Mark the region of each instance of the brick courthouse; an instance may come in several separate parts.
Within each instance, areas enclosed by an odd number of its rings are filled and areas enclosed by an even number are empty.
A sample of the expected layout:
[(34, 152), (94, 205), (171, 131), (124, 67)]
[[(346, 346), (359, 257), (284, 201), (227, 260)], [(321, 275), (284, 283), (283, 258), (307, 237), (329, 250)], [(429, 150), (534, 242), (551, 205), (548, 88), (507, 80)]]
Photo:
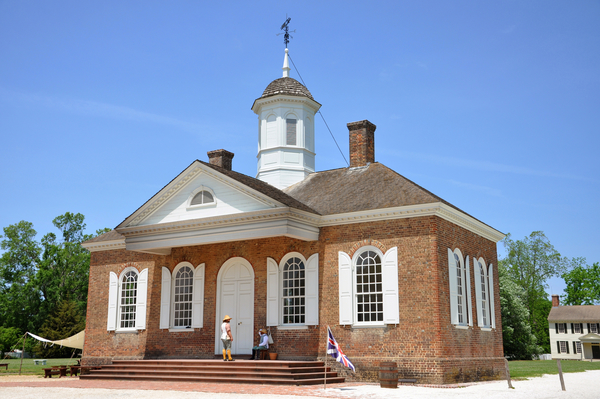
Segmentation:
[(221, 352), (218, 331), (224, 314), (232, 316), (233, 355), (250, 355), (257, 329), (268, 326), (275, 341), (272, 349), (283, 360), (324, 358), (327, 324), (356, 368), (355, 379), (375, 381), (380, 361), (397, 361), (400, 377), (417, 379), (421, 383), (451, 383), (504, 377), (504, 365), (496, 245), (504, 235), (376, 161), (374, 147), (375, 125), (367, 121), (349, 123), (350, 167), (320, 172), (314, 171), (314, 117), (320, 106), (305, 87), (289, 76), (287, 49), (281, 78), (272, 81), (251, 108), (259, 117), (258, 173), (255, 179), (232, 170), (233, 153), (223, 150), (208, 152), (209, 162), (196, 160), (112, 231), (83, 244), (91, 253), (88, 311), (83, 362), (89, 365), (110, 363), (113, 359), (212, 358)]

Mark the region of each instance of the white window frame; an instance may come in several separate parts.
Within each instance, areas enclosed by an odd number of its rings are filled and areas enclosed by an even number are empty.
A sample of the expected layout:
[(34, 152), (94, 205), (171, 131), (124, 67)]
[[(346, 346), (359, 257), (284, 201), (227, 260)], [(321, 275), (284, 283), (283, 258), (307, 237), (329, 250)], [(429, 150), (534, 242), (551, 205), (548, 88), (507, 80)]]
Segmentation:
[[(581, 334), (583, 329), (582, 323), (573, 323), (572, 326), (572, 332), (575, 334)], [(577, 330), (579, 331), (576, 331)]]
[[(340, 325), (351, 325), (357, 327), (380, 327), (390, 324), (399, 324), (399, 303), (398, 280), (398, 252), (397, 247), (390, 248), (384, 255), (379, 248), (373, 246), (367, 245), (356, 250), (352, 258), (346, 253), (342, 251), (338, 252), (338, 272), (339, 294), (339, 319)], [(366, 251), (373, 251), (379, 255), (382, 263), (382, 284), (383, 306), (383, 321), (379, 322), (358, 322), (356, 313), (357, 307), (355, 291), (356, 291), (356, 262), (359, 256)]]
[[(290, 253), (285, 255), (280, 262), (279, 266), (280, 274), (279, 272), (280, 292), (280, 326), (290, 326), (305, 325), (306, 323), (306, 260), (301, 254), (297, 253)], [(299, 287), (299, 291), (300, 290), (304, 289), (304, 294), (299, 294), (297, 298), (304, 301), (304, 305), (300, 304), (300, 307), (304, 307), (304, 312), (302, 315), (304, 316), (305, 320), (304, 322), (292, 323), (284, 323), (285, 314), (285, 305), (284, 303), (286, 298), (283, 294), (283, 290), (289, 289), (289, 287), (284, 287), (284, 270), (285, 266), (289, 260), (294, 258), (299, 259), (302, 264), (304, 268), (304, 287)]]
[[(494, 287), (493, 266), (491, 263), (486, 268), (486, 262), (481, 256), (479, 259), (473, 258), (473, 265), (475, 282), (476, 302), (478, 326), (485, 331), (489, 331), (495, 328), (495, 304)], [(484, 311), (487, 316), (484, 323)], [(484, 291), (485, 289), (486, 299), (483, 298)]]
[[(124, 269), (118, 277), (114, 272), (109, 272), (108, 318), (107, 316), (107, 331), (128, 332), (136, 332), (139, 330), (144, 330), (146, 326), (147, 296), (148, 280), (148, 268), (143, 269), (141, 272), (133, 266), (129, 266)], [(124, 275), (133, 270), (137, 275), (137, 283), (135, 321), (135, 327), (120, 328), (120, 317), (121, 285), (121, 281)]]
[(559, 353), (561, 354), (566, 353), (564, 354), (568, 353), (568, 341), (558, 341), (559, 343), (560, 351)]
[[(193, 191), (188, 197), (186, 204), (186, 210), (192, 210), (200, 208), (215, 207), (217, 204), (217, 198), (213, 190), (207, 186), (201, 185)], [(202, 191), (206, 191), (210, 193), (213, 198), (213, 202), (192, 205), (191, 203), (195, 196)]]
[(575, 341), (575, 353), (577, 354), (581, 354), (582, 352), (582, 343), (579, 341)]
[(589, 326), (589, 333), (593, 333), (597, 334), (598, 332), (598, 324), (596, 323), (590, 323)]
[(567, 332), (567, 330), (566, 323), (558, 323), (558, 333), (561, 334), (566, 334)]
[[(197, 328), (203, 328), (204, 298), (205, 270), (205, 264), (203, 263), (194, 268), (192, 264), (188, 262), (181, 262), (173, 269), (173, 273), (166, 267), (162, 267), (160, 319), (159, 329), (168, 329), (173, 332), (192, 331)], [(190, 328), (180, 326), (174, 327), (174, 289), (175, 279), (173, 278), (184, 265), (191, 268), (193, 273), (192, 300), (192, 307), (191, 324)]]
[[(318, 253), (313, 254), (307, 259), (301, 254), (297, 252), (290, 252), (283, 256), (278, 264), (273, 258), (267, 258), (267, 326), (277, 326), (280, 328), (300, 329), (307, 328), (307, 326), (319, 324), (319, 279), (318, 274), (319, 264), (319, 258)], [(298, 258), (304, 263), (305, 277), (305, 323), (289, 323), (283, 324), (283, 269), (288, 260), (292, 258)]]
[[(448, 274), (450, 294), (451, 320), (451, 324), (458, 328), (467, 328), (473, 325), (471, 298), (470, 269), (469, 256), (464, 259), (461, 251), (457, 248), (453, 251), (448, 247)], [(459, 290), (458, 280), (459, 272), (462, 282), (462, 290)], [(459, 302), (462, 304), (462, 314), (460, 310)], [(456, 261), (457, 256), (459, 260), (458, 265)], [(463, 320), (461, 320), (461, 314)]]

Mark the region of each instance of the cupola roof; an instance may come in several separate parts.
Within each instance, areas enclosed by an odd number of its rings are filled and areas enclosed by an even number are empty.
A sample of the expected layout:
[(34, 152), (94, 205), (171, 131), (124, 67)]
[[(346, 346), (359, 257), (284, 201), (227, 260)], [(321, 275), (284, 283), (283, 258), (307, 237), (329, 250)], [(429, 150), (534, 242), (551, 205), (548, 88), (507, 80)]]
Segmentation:
[(307, 97), (314, 101), (313, 97), (309, 90), (303, 85), (295, 79), (288, 77), (283, 77), (275, 80), (270, 83), (264, 91), (260, 98), (270, 97), (276, 95), (289, 95)]

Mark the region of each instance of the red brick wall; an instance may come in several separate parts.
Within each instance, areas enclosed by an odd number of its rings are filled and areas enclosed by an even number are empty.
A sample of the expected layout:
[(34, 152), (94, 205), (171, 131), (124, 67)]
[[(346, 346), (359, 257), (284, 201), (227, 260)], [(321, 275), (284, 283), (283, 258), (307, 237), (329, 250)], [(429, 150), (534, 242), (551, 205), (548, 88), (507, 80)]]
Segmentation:
[[(156, 256), (128, 252), (123, 250), (92, 253), (84, 362), (90, 363), (110, 362), (111, 358), (137, 357), (142, 358), (209, 358), (214, 356), (217, 276), (220, 267), (231, 257), (243, 257), (253, 265), (255, 276), (254, 330), (266, 324), (266, 261), (268, 256), (279, 262), (288, 252), (299, 252), (306, 258), (319, 252), (320, 326), (301, 330), (271, 329), (275, 342), (274, 347), (281, 359), (323, 359), (325, 354), (326, 326), (330, 326), (338, 342), (357, 367), (357, 373), (347, 377), (375, 381), (380, 361), (397, 361), (401, 377), (418, 378), (420, 382), (439, 383), (497, 378), (503, 374), (502, 346), (498, 282), (495, 278), (496, 331), (480, 331), (476, 325), (468, 330), (457, 329), (450, 324), (450, 308), (447, 257), (447, 248), (459, 248), (464, 255), (483, 256), (487, 263), (494, 264), (497, 277), (496, 244), (435, 216), (425, 217), (327, 227), (321, 228), (319, 242), (306, 242), (285, 237), (179, 248), (174, 248), (170, 256)], [(351, 255), (364, 245), (374, 245), (384, 252), (393, 247), (398, 247), (400, 324), (379, 328), (360, 328), (338, 325), (338, 250)], [(203, 328), (184, 333), (173, 333), (159, 328), (161, 270), (163, 266), (171, 270), (183, 260), (196, 266), (205, 262), (205, 295)], [(117, 334), (106, 331), (108, 281), (109, 270), (118, 274), (127, 266), (149, 269), (149, 284), (147, 330), (137, 334)], [(471, 271), (472, 305), (476, 305), (473, 276)]]

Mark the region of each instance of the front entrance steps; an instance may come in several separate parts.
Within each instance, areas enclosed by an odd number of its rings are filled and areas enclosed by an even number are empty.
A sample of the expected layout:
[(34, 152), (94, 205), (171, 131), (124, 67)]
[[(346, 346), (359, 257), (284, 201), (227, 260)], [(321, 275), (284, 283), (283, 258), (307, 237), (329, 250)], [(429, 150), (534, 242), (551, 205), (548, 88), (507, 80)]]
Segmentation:
[[(116, 360), (110, 365), (105, 365), (98, 369), (91, 370), (89, 374), (81, 375), (79, 379), (105, 379), (147, 381), (157, 381), (208, 382), (215, 382), (282, 385), (309, 385), (324, 384), (325, 362), (317, 361), (275, 361), (269, 360), (257, 361), (238, 359), (234, 362), (225, 362), (221, 360), (198, 360), (178, 359), (176, 360)], [(327, 374), (327, 383), (344, 383), (344, 378), (339, 376), (328, 367)]]

